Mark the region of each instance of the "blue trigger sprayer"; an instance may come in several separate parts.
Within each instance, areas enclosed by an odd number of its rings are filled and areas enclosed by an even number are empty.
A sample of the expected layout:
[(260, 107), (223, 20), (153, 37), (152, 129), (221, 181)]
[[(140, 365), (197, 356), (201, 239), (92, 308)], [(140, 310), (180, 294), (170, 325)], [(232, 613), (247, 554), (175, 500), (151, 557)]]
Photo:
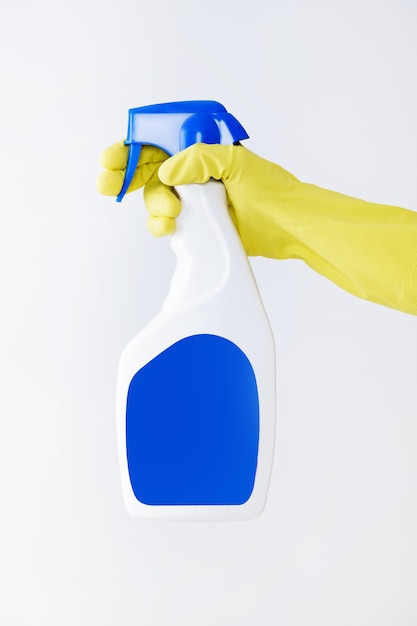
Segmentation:
[[(136, 517), (150, 519), (212, 521), (249, 519), (261, 514), (265, 504), (272, 467), (275, 435), (275, 353), (273, 337), (245, 251), (228, 212), (225, 190), (221, 181), (176, 187), (183, 207), (171, 243), (177, 261), (169, 292), (160, 312), (125, 348), (120, 359), (117, 388), (117, 427), (123, 494), (128, 511)], [(139, 159), (142, 145), (155, 145), (171, 155), (197, 142), (230, 144), (249, 137), (242, 126), (221, 104), (213, 101), (184, 101), (130, 109), (126, 144), (129, 151), (124, 183), (117, 200), (121, 201), (129, 186)]]

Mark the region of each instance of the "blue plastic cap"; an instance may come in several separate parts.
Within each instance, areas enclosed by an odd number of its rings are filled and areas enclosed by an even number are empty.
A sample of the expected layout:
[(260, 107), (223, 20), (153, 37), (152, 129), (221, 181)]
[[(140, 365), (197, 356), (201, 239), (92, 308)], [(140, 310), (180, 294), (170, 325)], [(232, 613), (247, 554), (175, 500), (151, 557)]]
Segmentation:
[(142, 145), (153, 145), (165, 151), (171, 156), (184, 149), (196, 143), (223, 144), (231, 144), (248, 138), (246, 131), (234, 116), (227, 112), (224, 106), (218, 102), (207, 100), (185, 101), (150, 105), (129, 110), (129, 115), (127, 137), (125, 144), (129, 146), (129, 153), (123, 186), (117, 198), (118, 203), (122, 200), (133, 178), (140, 156)]

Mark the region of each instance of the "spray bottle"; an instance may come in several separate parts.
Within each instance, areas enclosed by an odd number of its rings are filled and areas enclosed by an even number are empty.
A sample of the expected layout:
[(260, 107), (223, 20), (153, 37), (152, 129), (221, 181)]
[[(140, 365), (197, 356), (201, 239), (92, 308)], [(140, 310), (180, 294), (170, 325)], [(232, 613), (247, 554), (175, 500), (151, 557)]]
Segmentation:
[[(211, 521), (251, 519), (264, 509), (272, 467), (275, 435), (275, 348), (270, 327), (247, 256), (228, 212), (224, 185), (216, 180), (205, 184), (176, 187), (183, 207), (170, 243), (176, 256), (176, 266), (167, 297), (160, 312), (123, 350), (119, 367), (117, 389), (117, 425), (120, 465), (124, 498), (128, 511), (135, 517), (149, 519)], [(146, 106), (130, 110), (126, 144), (129, 152), (124, 184), (117, 200), (121, 201), (131, 182), (143, 144), (156, 145), (171, 155), (197, 142), (231, 144), (249, 137), (242, 126), (221, 104), (213, 101), (189, 101)]]

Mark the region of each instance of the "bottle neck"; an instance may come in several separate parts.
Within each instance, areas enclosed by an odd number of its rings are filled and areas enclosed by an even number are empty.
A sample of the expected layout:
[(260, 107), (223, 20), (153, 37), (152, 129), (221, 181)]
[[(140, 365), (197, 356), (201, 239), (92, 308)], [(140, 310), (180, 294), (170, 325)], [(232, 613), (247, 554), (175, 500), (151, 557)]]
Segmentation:
[[(223, 184), (217, 181), (211, 181), (205, 184), (181, 186), (177, 188), (182, 204), (182, 210), (177, 222), (176, 233), (172, 236), (171, 245), (176, 257), (176, 265), (169, 292), (163, 307), (164, 312), (172, 307), (178, 307), (206, 300), (222, 289), (232, 276), (236, 256), (241, 259), (243, 248), (239, 237), (229, 215), (225, 190)], [(243, 261), (247, 263), (246, 254)]]

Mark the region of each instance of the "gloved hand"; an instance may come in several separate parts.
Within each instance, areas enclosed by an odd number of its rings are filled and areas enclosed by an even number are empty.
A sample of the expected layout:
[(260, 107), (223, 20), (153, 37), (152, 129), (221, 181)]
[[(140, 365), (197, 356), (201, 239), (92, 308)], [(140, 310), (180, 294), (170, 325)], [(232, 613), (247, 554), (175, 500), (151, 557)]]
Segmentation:
[[(279, 259), (296, 258), (304, 260), (308, 265), (347, 291), (357, 296), (417, 315), (417, 213), (397, 207), (372, 203), (354, 198), (298, 181), (296, 177), (277, 165), (259, 157), (242, 146), (197, 144), (166, 160), (166, 154), (154, 148), (148, 148), (141, 157), (131, 190), (144, 186), (145, 203), (150, 214), (148, 227), (154, 234), (165, 235), (174, 231), (176, 218), (180, 211), (180, 203), (173, 187), (186, 184), (207, 182), (211, 177), (222, 180), (226, 189), (230, 212), (248, 255)], [(117, 195), (122, 185), (124, 171), (117, 171), (110, 185), (109, 172), (105, 173), (98, 190)], [(119, 149), (112, 148), (119, 156), (112, 165), (113, 169), (126, 167), (127, 148), (122, 159)], [(105, 157), (101, 160), (104, 167), (110, 161)]]
[[(276, 199), (274, 190), (277, 186), (282, 190), (290, 186), (297, 179), (284, 169), (257, 156), (241, 146), (197, 144), (181, 152), (164, 163), (169, 156), (161, 150), (150, 146), (143, 146), (141, 153), (139, 163), (128, 193), (144, 187), (144, 199), (149, 215), (147, 227), (154, 236), (164, 236), (173, 233), (175, 229), (175, 218), (179, 215), (181, 208), (178, 196), (175, 192), (174, 186), (192, 183), (203, 183), (213, 178), (222, 180), (226, 188), (230, 212), (248, 255), (253, 256), (258, 255), (276, 257), (276, 235), (268, 242), (268, 236), (271, 232), (271, 223), (268, 208), (275, 207)], [(121, 141), (104, 150), (100, 158), (101, 165), (106, 169), (98, 177), (97, 186), (100, 193), (117, 196), (122, 186), (127, 161), (128, 147)]]

